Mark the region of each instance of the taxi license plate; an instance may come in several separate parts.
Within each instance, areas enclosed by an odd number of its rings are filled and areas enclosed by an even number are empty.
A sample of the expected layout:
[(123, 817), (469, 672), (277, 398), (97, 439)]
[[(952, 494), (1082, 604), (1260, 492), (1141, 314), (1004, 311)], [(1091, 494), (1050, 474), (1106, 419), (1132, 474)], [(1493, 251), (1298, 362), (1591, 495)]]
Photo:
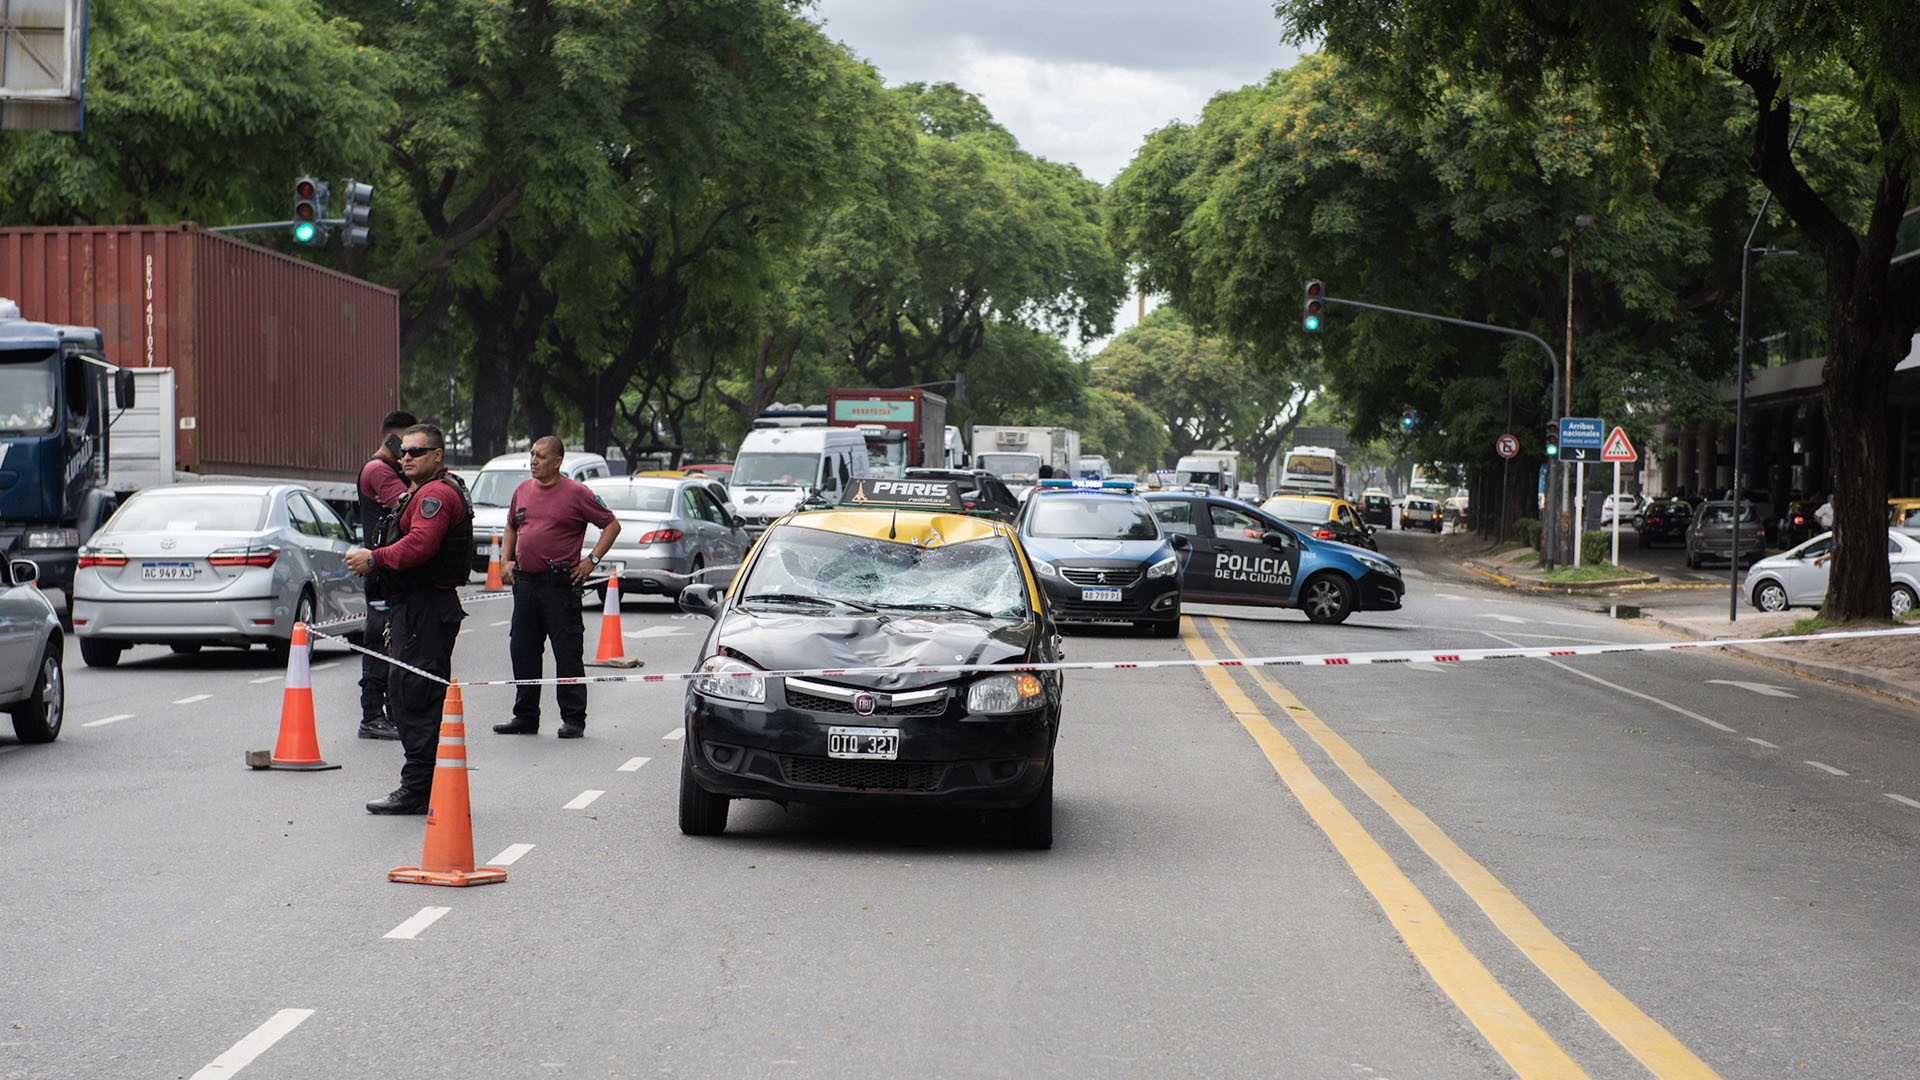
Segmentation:
[(1108, 602), (1117, 602), (1122, 600), (1122, 590), (1117, 588), (1083, 588), (1081, 598), (1083, 602), (1099, 601)]
[(897, 729), (864, 727), (843, 727), (836, 726), (828, 728), (828, 754), (829, 758), (897, 760), (899, 734)]
[(490, 555), (491, 551), (491, 541), (477, 541), (475, 545), (476, 554), (483, 555)]
[(143, 563), (141, 569), (142, 580), (191, 580), (194, 576), (194, 566), (190, 563)]

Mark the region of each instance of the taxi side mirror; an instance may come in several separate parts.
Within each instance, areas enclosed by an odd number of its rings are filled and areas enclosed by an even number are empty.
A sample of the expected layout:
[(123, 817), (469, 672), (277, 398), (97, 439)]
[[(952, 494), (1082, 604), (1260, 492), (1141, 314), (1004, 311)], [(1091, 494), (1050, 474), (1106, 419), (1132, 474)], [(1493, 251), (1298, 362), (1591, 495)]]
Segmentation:
[(721, 605), (721, 594), (715, 586), (707, 584), (694, 584), (686, 587), (679, 593), (677, 603), (682, 611), (712, 618), (717, 616)]
[(1273, 547), (1282, 547), (1286, 546), (1286, 539), (1284, 535), (1277, 531), (1273, 530), (1268, 530), (1262, 534), (1261, 540), (1267, 545)]
[(38, 574), (38, 568), (36, 563), (27, 559), (11, 560), (9, 567), (13, 585), (26, 585), (36, 583)]
[(1175, 534), (1170, 537), (1170, 546), (1176, 551), (1183, 552), (1190, 551), (1192, 546), (1191, 542), (1186, 535), (1179, 534)]

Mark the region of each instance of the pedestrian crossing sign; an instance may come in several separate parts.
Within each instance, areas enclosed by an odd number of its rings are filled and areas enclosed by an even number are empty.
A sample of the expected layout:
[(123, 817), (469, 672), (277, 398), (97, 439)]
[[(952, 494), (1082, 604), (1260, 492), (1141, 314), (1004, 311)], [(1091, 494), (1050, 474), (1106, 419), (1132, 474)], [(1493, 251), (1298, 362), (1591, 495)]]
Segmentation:
[(1601, 457), (1602, 462), (1637, 462), (1637, 454), (1622, 427), (1615, 426), (1603, 446)]

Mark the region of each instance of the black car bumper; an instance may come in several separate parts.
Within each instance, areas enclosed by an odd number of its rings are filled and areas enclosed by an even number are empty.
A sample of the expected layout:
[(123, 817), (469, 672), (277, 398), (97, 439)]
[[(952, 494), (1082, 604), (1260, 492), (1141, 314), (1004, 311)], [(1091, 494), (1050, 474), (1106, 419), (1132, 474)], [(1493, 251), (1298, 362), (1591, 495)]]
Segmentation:
[[(739, 703), (688, 691), (685, 710), (689, 766), (699, 786), (715, 795), (823, 805), (912, 806), (964, 809), (1012, 809), (1027, 805), (1039, 792), (1049, 772), (1059, 714), (1058, 682), (1052, 679), (1042, 708), (1006, 716), (977, 716), (966, 713), (963, 700), (950, 695), (940, 715), (858, 715), (798, 708), (788, 702), (784, 680), (768, 679), (766, 704)], [(899, 733), (898, 760), (845, 759), (828, 756), (829, 727), (895, 728)]]
[[(1109, 583), (1081, 584), (1055, 576), (1036, 575), (1047, 597), (1049, 608), (1055, 620), (1068, 622), (1174, 620), (1180, 615), (1181, 586), (1178, 574), (1155, 578), (1147, 578), (1144, 567), (1135, 566), (1122, 570), (1108, 570)], [(1088, 589), (1115, 589), (1121, 594), (1118, 600), (1087, 599)]]
[(1370, 570), (1355, 583), (1357, 609), (1370, 611), (1385, 610), (1398, 610), (1401, 606), (1406, 587), (1403, 578)]

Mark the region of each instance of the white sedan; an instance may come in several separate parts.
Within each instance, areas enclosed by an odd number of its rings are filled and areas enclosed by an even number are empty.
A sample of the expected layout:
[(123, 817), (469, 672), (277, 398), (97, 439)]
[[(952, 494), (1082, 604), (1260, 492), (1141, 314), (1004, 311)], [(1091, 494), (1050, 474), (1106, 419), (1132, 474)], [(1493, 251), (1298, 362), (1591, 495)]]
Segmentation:
[[(1821, 607), (1824, 603), (1831, 570), (1830, 554), (1833, 534), (1825, 531), (1791, 550), (1758, 560), (1748, 570), (1743, 588), (1755, 607), (1765, 611), (1783, 611), (1793, 607)], [(1890, 612), (1896, 618), (1912, 611), (1920, 600), (1920, 537), (1900, 530), (1888, 530), (1888, 551), (1892, 578)]]

